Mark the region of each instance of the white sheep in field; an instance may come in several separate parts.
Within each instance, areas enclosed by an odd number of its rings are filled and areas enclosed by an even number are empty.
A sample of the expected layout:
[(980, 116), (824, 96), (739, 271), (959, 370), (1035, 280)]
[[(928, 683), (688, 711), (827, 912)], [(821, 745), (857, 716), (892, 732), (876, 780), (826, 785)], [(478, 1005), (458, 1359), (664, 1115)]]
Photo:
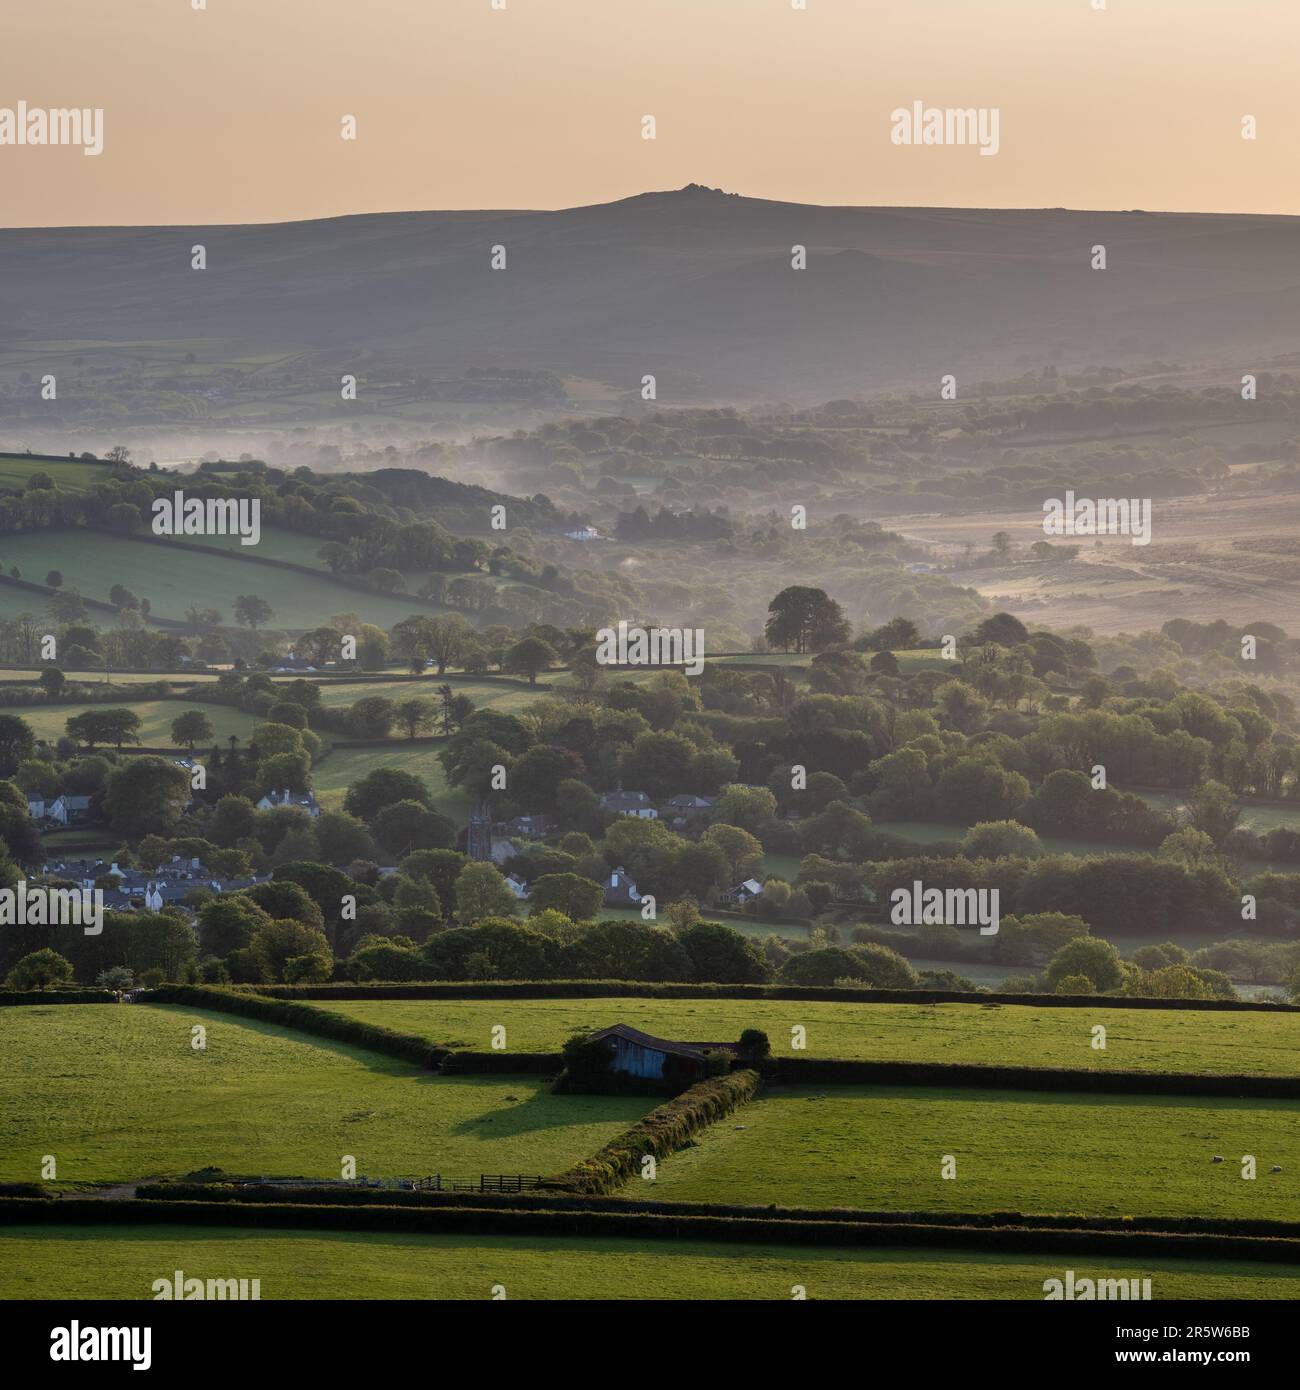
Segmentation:
[(1212, 1158), (1212, 1163), (1217, 1164), (1221, 1163), (1225, 1161), (1224, 1157), (1219, 1155), (1214, 1155)]

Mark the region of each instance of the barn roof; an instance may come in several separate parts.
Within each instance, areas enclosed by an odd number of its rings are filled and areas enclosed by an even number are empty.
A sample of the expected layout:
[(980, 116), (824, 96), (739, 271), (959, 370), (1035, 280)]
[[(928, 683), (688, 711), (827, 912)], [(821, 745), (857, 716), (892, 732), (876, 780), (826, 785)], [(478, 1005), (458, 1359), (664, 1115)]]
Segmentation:
[(593, 1032), (591, 1036), (593, 1040), (616, 1037), (650, 1050), (666, 1054), (699, 1059), (709, 1052), (723, 1051), (734, 1054), (738, 1053), (738, 1044), (731, 1042), (688, 1042), (662, 1039), (620, 1023)]

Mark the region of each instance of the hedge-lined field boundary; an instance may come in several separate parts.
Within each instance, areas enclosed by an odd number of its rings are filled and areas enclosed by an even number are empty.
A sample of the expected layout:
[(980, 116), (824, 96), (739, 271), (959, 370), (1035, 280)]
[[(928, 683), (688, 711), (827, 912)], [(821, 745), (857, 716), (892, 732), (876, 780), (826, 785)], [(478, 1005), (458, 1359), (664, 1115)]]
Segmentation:
[(566, 1195), (558, 1192), (488, 1193), (353, 1187), (301, 1187), (265, 1184), (159, 1182), (140, 1185), (136, 1190), (139, 1199), (260, 1205), (283, 1203), (324, 1206), (462, 1207), (532, 1211), (581, 1211), (780, 1220), (802, 1222), (833, 1222), (1115, 1232), (1144, 1232), (1168, 1234), (1209, 1234), (1300, 1240), (1300, 1222), (1218, 1217), (1107, 1216), (1006, 1211), (983, 1212), (896, 1211), (850, 1208), (812, 1208), (657, 1200), (634, 1193), (611, 1195)]
[(608, 1194), (621, 1186), (636, 1173), (644, 1156), (660, 1159), (685, 1146), (694, 1135), (751, 1100), (761, 1081), (756, 1071), (743, 1070), (701, 1081), (648, 1114), (640, 1122), (564, 1172), (547, 1179), (546, 1187), (595, 1194)]
[(1241, 1000), (1169, 1000), (1132, 996), (1066, 996), (1050, 994), (1002, 994), (958, 991), (862, 989), (828, 986), (741, 985), (572, 980), (469, 982), (455, 981), (360, 985), (351, 983), (300, 985), (271, 984), (235, 986), (236, 990), (277, 998), (323, 1000), (400, 999), (553, 999), (613, 997), (617, 996), (672, 999), (773, 1000), (867, 1004), (929, 1004), (946, 1003), (1014, 1005), (1071, 1008), (1102, 1008), (1226, 1012), (1300, 1012), (1300, 1005)]
[(142, 1002), (186, 1006), (226, 1012), (389, 1055), (444, 1074), (554, 1075), (560, 1071), (564, 1061), (560, 1053), (482, 1052), (458, 1051), (432, 1044), (427, 1039), (349, 1018), (302, 1002), (238, 992), (217, 986), (178, 986), (159, 987), (142, 996)]
[(18, 1006), (42, 1004), (102, 1004), (115, 1002), (115, 992), (107, 989), (86, 988), (70, 990), (32, 990), (28, 991), (0, 990), (0, 1006)]
[(1300, 1264), (1300, 1240), (1205, 1234), (929, 1225), (853, 1220), (794, 1220), (634, 1212), (538, 1210), (455, 1207), (416, 1209), (397, 1206), (324, 1206), (70, 1198), (53, 1201), (15, 1198), (0, 1201), (0, 1225), (178, 1225), (278, 1229), (323, 1229), (442, 1235), (506, 1235), (719, 1241), (735, 1244), (888, 1247), (1214, 1259)]
[(780, 1057), (764, 1062), (764, 1078), (791, 1085), (860, 1085), (1027, 1090), (1032, 1091), (1270, 1099), (1300, 1099), (1300, 1075), (1184, 1073), (1030, 1067), (953, 1063), (846, 1060)]
[(438, 1069), (449, 1050), (434, 1046), (424, 1039), (315, 1008), (309, 1004), (208, 986), (172, 985), (155, 989), (142, 996), (141, 1002), (152, 1004), (170, 1004), (220, 1011), (279, 1025), (294, 1030), (362, 1047), (404, 1060), (429, 1069)]

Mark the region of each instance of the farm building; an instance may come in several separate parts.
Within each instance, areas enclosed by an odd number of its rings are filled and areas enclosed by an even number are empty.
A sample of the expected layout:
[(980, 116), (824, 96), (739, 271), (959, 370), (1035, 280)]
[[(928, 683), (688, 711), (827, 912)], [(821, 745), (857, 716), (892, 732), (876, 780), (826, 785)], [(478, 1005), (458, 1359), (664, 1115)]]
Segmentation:
[(647, 1079), (696, 1078), (706, 1075), (708, 1053), (722, 1052), (736, 1057), (740, 1054), (736, 1043), (694, 1042), (680, 1042), (657, 1038), (623, 1024), (617, 1024), (591, 1033), (592, 1041), (608, 1041), (613, 1053), (611, 1069), (615, 1072)]

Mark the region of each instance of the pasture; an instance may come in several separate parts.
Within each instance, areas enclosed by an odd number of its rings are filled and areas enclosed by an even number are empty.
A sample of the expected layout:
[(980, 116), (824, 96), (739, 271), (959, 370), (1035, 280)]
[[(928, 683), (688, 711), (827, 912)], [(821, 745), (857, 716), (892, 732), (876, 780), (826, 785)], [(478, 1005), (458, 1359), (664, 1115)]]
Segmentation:
[[(85, 597), (106, 601), (113, 586), (120, 583), (141, 598), (150, 599), (152, 617), (183, 621), (186, 609), (196, 604), (217, 609), (224, 623), (234, 625), (234, 603), (238, 595), (254, 594), (269, 602), (274, 614), (267, 625), (273, 629), (303, 630), (325, 624), (334, 613), (354, 612), (363, 620), (387, 628), (413, 613), (431, 611), (425, 603), (336, 584), (322, 572), (319, 578), (295, 571), (253, 563), (254, 557), (281, 558), (266, 535), (258, 547), (231, 546), (229, 554), (215, 555), (196, 550), (188, 555), (173, 546), (156, 545), (98, 531), (74, 529), (6, 535), (0, 543), (0, 560), (6, 573), (16, 565), (25, 579), (43, 583), (50, 569), (62, 572), (64, 589), (76, 589)], [(48, 601), (41, 595), (0, 585), (5, 612), (41, 614)]]
[[(85, 1227), (51, 1225), (0, 1227), (0, 1298), (151, 1299), (153, 1282), (179, 1268), (190, 1278), (259, 1278), (262, 1300), (490, 1299), (494, 1285), (505, 1285), (507, 1299), (790, 1300), (794, 1285), (803, 1285), (808, 1299), (1042, 1299), (1044, 1280), (1061, 1277), (1067, 1257), (936, 1250), (850, 1249), (567, 1236), (478, 1236), (219, 1228), (157, 1225)], [(1300, 1272), (1284, 1265), (1105, 1257), (1105, 1278), (1151, 1278), (1153, 1299), (1294, 1298), (1300, 1295)], [(1094, 1266), (1074, 1261), (1082, 1275)]]
[[(652, 1190), (657, 1199), (895, 1210), (1075, 1213), (1094, 1216), (1164, 1216), (1299, 1219), (1300, 1102), (1073, 1094), (1056, 1092), (845, 1087), (766, 1088), (754, 1101), (697, 1136), (695, 1145), (661, 1162)], [(1244, 1180), (1239, 1159), (1255, 1155), (1258, 1177)], [(941, 1176), (946, 1155), (955, 1160), (955, 1178)]]
[[(472, 1050), (487, 1049), (492, 1026), (505, 1025), (509, 1051), (557, 1051), (572, 1033), (622, 1022), (657, 1036), (680, 1040), (735, 1041), (747, 1026), (766, 1031), (776, 1056), (1057, 1067), (1080, 1069), (1295, 1075), (1300, 1072), (1300, 1013), (1226, 1012), (945, 1003), (936, 1005), (614, 997), (581, 999), (413, 1000), (394, 999), (318, 1001), (316, 1006), (444, 1045)], [(792, 1051), (792, 1028), (806, 1029), (806, 1051)], [(1092, 1047), (1093, 1027), (1105, 1027), (1105, 1051)]]
[[(233, 1015), (175, 1007), (107, 1004), (0, 1009), (0, 1181), (39, 1181), (43, 1155), (55, 1155), (58, 1187), (73, 1189), (160, 1176), (179, 1176), (211, 1165), (228, 1173), (339, 1178), (344, 1155), (355, 1156), (357, 1174), (378, 1177), (557, 1172), (625, 1130), (652, 1106), (636, 1098), (551, 1096), (545, 1078), (501, 1076), (439, 1077), (409, 1063)], [(192, 1047), (196, 1025), (207, 1030), (204, 1051)]]
[[(53, 742), (65, 736), (67, 720), (87, 711), (121, 707), (132, 709), (142, 719), (138, 737), (144, 747), (172, 746), (171, 723), (188, 710), (197, 709), (206, 714), (214, 730), (215, 741), (223, 745), (232, 733), (245, 742), (260, 721), (256, 716), (226, 705), (188, 702), (182, 699), (143, 701), (133, 699), (128, 691), (123, 691), (121, 700), (103, 704), (61, 704), (18, 706), (0, 706), (0, 714), (14, 715), (26, 720), (38, 740)], [(207, 753), (210, 743), (196, 746), (196, 753)]]

